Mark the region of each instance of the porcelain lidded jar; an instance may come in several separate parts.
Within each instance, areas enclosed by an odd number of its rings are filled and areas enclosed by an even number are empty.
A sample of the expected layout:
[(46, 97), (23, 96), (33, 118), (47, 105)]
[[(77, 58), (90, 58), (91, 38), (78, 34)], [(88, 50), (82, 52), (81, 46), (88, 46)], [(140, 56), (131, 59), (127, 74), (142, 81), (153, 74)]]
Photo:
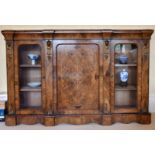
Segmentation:
[(127, 86), (128, 84), (128, 71), (126, 69), (122, 69), (122, 71), (120, 73), (120, 85), (123, 86)]

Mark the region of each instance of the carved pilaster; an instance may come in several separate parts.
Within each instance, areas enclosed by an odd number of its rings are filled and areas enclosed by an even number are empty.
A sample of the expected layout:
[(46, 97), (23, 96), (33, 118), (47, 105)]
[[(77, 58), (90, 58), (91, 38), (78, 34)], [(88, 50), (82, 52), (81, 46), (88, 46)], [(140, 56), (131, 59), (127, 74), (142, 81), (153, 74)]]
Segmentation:
[(103, 71), (103, 109), (104, 113), (109, 113), (110, 111), (110, 42), (111, 44), (110, 40), (103, 40), (103, 61), (104, 65), (102, 66), (104, 66)]
[(13, 41), (8, 41), (6, 42), (7, 60), (7, 70), (9, 71), (8, 74), (8, 83), (7, 81), (8, 85), (8, 113), (10, 114), (14, 114), (15, 112), (14, 97), (14, 66), (13, 51)]
[(144, 40), (143, 42), (142, 57), (142, 95), (141, 108), (141, 112), (148, 112), (148, 108), (149, 96), (149, 40)]
[(52, 60), (53, 56), (52, 58), (53, 54), (52, 56), (53, 50), (53, 41), (51, 40), (47, 40), (45, 41), (46, 51), (46, 89), (47, 103), (46, 110), (45, 110), (47, 115), (52, 115), (54, 110), (52, 109), (54, 109), (53, 106), (53, 90), (50, 89), (53, 88), (53, 79), (52, 77), (53, 73), (53, 69), (50, 68), (53, 68), (53, 64), (52, 66), (53, 62)]

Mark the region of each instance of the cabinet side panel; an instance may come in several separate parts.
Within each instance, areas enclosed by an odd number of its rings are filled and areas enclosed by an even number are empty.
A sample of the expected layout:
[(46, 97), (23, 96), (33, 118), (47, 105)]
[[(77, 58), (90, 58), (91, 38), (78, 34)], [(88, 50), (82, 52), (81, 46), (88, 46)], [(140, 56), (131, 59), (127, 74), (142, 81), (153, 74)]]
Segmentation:
[(6, 49), (7, 55), (6, 53), (7, 65), (7, 83), (8, 91), (7, 89), (8, 93), (8, 112), (9, 114), (13, 114), (15, 113), (15, 109), (14, 94), (14, 58), (13, 45), (14, 47), (13, 41), (6, 41)]
[(148, 112), (149, 96), (149, 41), (144, 41), (143, 45), (142, 48), (143, 46), (142, 61), (142, 99), (141, 106), (142, 112)]

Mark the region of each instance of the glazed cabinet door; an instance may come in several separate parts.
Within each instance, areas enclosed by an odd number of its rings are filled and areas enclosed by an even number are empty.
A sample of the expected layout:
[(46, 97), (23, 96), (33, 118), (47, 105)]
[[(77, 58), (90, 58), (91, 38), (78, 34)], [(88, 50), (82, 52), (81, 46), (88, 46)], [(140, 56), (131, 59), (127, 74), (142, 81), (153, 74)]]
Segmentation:
[(140, 111), (141, 103), (141, 81), (142, 83), (141, 74), (141, 45), (140, 41), (125, 41), (118, 40), (120, 41), (112, 41), (111, 54), (112, 60), (111, 71), (112, 69), (111, 84), (112, 92), (111, 90), (112, 108), (112, 112), (117, 113), (129, 113), (138, 112)]
[(15, 96), (16, 114), (42, 114), (44, 113), (46, 108), (45, 103), (45, 79), (44, 54), (44, 47), (41, 41), (15, 41), (14, 44), (14, 55), (15, 75)]
[(54, 85), (55, 91), (55, 113), (60, 114), (94, 114), (101, 113), (103, 105), (102, 103), (103, 97), (103, 89), (102, 85), (103, 75), (103, 54), (102, 41), (77, 41), (71, 40), (73, 41), (65, 40), (67, 41), (54, 40), (53, 44), (54, 46), (54, 61), (55, 71), (54, 76), (56, 80), (55, 87)]

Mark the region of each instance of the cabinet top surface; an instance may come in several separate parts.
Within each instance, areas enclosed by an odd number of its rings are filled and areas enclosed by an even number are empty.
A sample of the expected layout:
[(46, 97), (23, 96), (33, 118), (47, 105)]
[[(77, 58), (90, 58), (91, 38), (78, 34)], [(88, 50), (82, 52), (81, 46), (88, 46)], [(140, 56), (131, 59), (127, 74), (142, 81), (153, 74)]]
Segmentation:
[(131, 30), (123, 29), (69, 29), (59, 30), (61, 29), (54, 30), (44, 29), (42, 30), (3, 30), (2, 33), (4, 36), (6, 40), (17, 40), (40, 39), (53, 39), (51, 38), (58, 39), (150, 39), (151, 36), (154, 30), (150, 29), (129, 29)]
[(33, 33), (31, 32), (40, 33), (142, 33), (144, 32), (149, 33), (153, 33), (154, 30), (152, 29), (44, 29), (40, 30), (2, 30), (2, 34), (4, 32), (22, 33)]

